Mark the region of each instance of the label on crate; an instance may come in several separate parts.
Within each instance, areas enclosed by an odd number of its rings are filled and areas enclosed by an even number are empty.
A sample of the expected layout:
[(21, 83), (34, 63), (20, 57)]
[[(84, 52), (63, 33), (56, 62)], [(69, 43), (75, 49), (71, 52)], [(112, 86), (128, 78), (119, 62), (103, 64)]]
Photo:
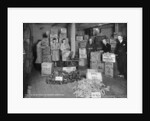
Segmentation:
[(86, 75), (87, 79), (95, 79), (100, 80), (100, 83), (102, 81), (102, 77), (101, 72), (97, 72), (99, 71), (95, 69), (88, 69), (87, 72), (87, 77)]
[(76, 70), (76, 67), (63, 67), (63, 71), (65, 71), (69, 73)]
[(83, 36), (76, 36), (76, 40), (78, 41), (82, 41), (83, 40)]
[(101, 98), (101, 93), (99, 92), (92, 92), (91, 95), (92, 98)]
[(110, 53), (104, 53), (103, 56), (103, 61), (106, 62), (116, 62), (115, 55), (116, 54)]
[(79, 58), (87, 58), (87, 56), (86, 49), (84, 48), (79, 48)]
[(63, 81), (63, 77), (59, 76), (56, 76), (55, 79), (55, 81)]

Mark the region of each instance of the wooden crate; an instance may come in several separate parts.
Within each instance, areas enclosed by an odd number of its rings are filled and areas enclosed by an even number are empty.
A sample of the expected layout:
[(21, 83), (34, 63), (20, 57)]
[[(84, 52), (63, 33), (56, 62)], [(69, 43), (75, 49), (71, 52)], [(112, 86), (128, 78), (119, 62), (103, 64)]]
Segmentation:
[(42, 76), (47, 76), (51, 74), (53, 69), (53, 63), (45, 62), (43, 62), (41, 66), (42, 66), (41, 72)]

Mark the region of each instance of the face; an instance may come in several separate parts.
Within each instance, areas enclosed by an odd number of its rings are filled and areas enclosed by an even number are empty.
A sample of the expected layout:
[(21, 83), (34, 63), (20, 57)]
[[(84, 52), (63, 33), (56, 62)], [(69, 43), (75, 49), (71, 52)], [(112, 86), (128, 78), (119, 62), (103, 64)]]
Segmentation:
[(66, 41), (64, 38), (62, 42), (65, 43)]
[(107, 39), (103, 39), (102, 41), (105, 45), (107, 43), (106, 40)]
[(123, 38), (122, 36), (118, 36), (119, 43), (120, 42), (122, 42)]

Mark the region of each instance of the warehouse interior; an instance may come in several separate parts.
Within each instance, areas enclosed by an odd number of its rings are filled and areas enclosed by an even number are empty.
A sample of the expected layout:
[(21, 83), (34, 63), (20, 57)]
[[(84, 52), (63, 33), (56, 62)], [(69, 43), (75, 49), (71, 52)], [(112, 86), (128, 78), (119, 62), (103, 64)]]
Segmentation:
[[(123, 76), (118, 76), (120, 72), (119, 73), (117, 57), (115, 53), (116, 50), (117, 40), (120, 33), (126, 43), (127, 43), (127, 23), (23, 23), (23, 98), (68, 98), (87, 97), (91, 97), (93, 93), (93, 97), (110, 98), (127, 98), (127, 77)], [(80, 97), (77, 93), (77, 86), (79, 89), (79, 84), (81, 80), (85, 80), (84, 81), (83, 85), (86, 85), (86, 80), (90, 82), (94, 80), (98, 81), (101, 85), (99, 88), (100, 91), (94, 91), (99, 93), (95, 93), (93, 92), (90, 96), (85, 94), (81, 96), (81, 91), (80, 93)], [(41, 62), (37, 63), (38, 53), (37, 46), (40, 41), (44, 41), (43, 42), (45, 47), (41, 47)], [(104, 38), (110, 46), (110, 51), (105, 51), (103, 47), (103, 42)], [(55, 39), (59, 46), (56, 52), (56, 48), (52, 50), (52, 43)], [(62, 44), (64, 39), (64, 43), (67, 43), (68, 48), (64, 51), (61, 47), (61, 42)], [(64, 59), (63, 56), (68, 52), (68, 56)], [(98, 58), (98, 61), (91, 58)], [(46, 48), (50, 47), (46, 52)], [(101, 88), (103, 83), (104, 88)], [(45, 53), (43, 54), (44, 49), (45, 49)], [(124, 59), (127, 61), (127, 58)], [(42, 40), (45, 39), (46, 41)], [(126, 66), (127, 69), (127, 63)]]

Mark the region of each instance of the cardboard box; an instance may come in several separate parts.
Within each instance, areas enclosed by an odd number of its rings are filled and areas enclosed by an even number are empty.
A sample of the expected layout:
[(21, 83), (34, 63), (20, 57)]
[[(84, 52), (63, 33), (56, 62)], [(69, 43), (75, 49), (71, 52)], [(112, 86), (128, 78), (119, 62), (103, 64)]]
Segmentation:
[(114, 64), (110, 62), (105, 62), (105, 76), (112, 77), (114, 77)]
[(79, 47), (82, 48), (86, 48), (87, 42), (88, 41), (84, 40), (79, 42)]
[(79, 73), (81, 77), (82, 76), (86, 77), (87, 71), (87, 69), (79, 69)]
[(98, 62), (96, 61), (91, 61), (90, 64), (90, 68), (93, 69), (98, 69)]
[(67, 29), (65, 28), (61, 28), (60, 31), (60, 33), (65, 33), (66, 34), (67, 33)]
[(98, 71), (103, 73), (105, 69), (105, 63), (98, 63)]
[(76, 36), (76, 40), (78, 41), (82, 41), (83, 40), (83, 36)]
[(99, 72), (95, 69), (87, 69), (87, 73), (86, 78), (88, 79), (92, 79), (90, 80), (96, 79), (100, 81), (101, 83), (102, 81), (102, 76), (101, 72)]
[(106, 62), (111, 62), (115, 63), (116, 61), (116, 57), (114, 53), (105, 53), (101, 56), (103, 57), (103, 61)]
[(42, 76), (47, 76), (51, 74), (53, 69), (53, 63), (44, 62), (40, 65), (42, 66), (41, 72)]
[(85, 34), (84, 31), (78, 31), (77, 30), (76, 35), (81, 36), (83, 36)]
[(90, 66), (91, 69), (96, 69), (100, 72), (104, 72), (104, 68), (105, 69), (104, 63), (96, 61), (91, 61)]
[(51, 28), (50, 33), (51, 34), (58, 34), (58, 28)]
[(82, 58), (80, 59), (79, 60), (79, 66), (82, 66), (83, 67), (87, 65), (87, 59)]
[(58, 34), (52, 33), (54, 34), (50, 34), (50, 39), (51, 37), (50, 41), (51, 40), (54, 38), (58, 38)]
[(43, 55), (42, 58), (42, 62), (51, 62), (52, 60), (52, 59), (51, 55)]
[(63, 33), (59, 34), (59, 40), (63, 40), (61, 39), (67, 38), (67, 34), (66, 33)]
[(89, 39), (89, 35), (84, 35), (84, 40), (88, 40)]
[(101, 52), (99, 51), (95, 51), (97, 52), (91, 52), (91, 57), (90, 61), (96, 61), (100, 62), (101, 60)]
[(86, 48), (79, 48), (79, 58), (82, 59), (83, 58), (84, 59), (85, 58), (86, 60), (87, 56)]

